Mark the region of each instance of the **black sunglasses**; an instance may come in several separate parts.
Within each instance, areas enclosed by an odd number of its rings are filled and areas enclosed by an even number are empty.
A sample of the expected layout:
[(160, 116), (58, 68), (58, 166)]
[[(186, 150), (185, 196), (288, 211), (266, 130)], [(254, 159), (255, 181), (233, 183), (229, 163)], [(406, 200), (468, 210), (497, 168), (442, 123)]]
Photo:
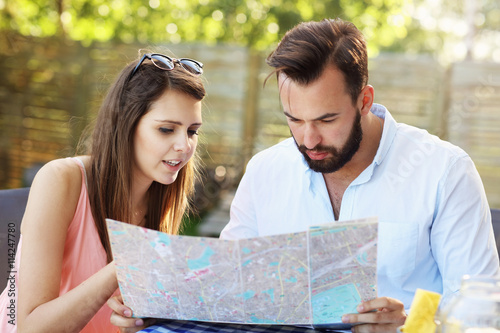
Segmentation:
[(184, 69), (190, 73), (196, 75), (201, 75), (203, 72), (203, 64), (200, 62), (192, 59), (186, 58), (175, 59), (162, 54), (153, 53), (149, 53), (143, 55), (143, 56), (134, 69), (131, 73), (128, 79), (130, 80), (140, 66), (146, 58), (150, 59), (155, 66), (160, 69), (169, 71), (174, 69), (176, 64), (180, 65)]

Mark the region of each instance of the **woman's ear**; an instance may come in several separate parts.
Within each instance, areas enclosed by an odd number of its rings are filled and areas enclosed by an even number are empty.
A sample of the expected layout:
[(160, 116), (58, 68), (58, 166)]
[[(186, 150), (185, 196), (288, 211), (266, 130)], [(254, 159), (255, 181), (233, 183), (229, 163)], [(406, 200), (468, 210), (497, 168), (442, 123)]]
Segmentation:
[(374, 100), (374, 88), (370, 85), (366, 85), (359, 94), (358, 101), (357, 105), (362, 115), (364, 115), (368, 114), (373, 104)]

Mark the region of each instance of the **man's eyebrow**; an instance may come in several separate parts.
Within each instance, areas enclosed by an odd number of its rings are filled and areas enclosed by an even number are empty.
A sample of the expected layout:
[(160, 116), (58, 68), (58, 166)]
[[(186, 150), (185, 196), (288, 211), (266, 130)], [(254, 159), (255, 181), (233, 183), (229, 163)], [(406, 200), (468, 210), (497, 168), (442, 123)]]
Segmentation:
[(292, 119), (297, 120), (299, 120), (288, 113), (289, 112), (284, 111), (285, 116)]
[(338, 113), (327, 113), (313, 120), (323, 120), (328, 118), (332, 118), (333, 117), (338, 116)]
[[(333, 117), (338, 116), (338, 113), (327, 113), (317, 118), (313, 119), (315, 121), (323, 120), (328, 118), (332, 118)], [(295, 120), (299, 120), (288, 113), (289, 112), (284, 111), (284, 114), (288, 117)]]

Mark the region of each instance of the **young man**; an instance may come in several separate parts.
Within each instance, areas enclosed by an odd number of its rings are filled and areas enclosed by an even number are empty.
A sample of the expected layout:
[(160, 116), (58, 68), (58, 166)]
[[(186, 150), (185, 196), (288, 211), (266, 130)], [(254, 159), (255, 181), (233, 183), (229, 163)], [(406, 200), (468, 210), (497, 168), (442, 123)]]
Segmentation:
[(393, 331), (404, 322), (417, 287), (449, 295), (458, 290), (463, 274), (496, 274), (500, 266), (492, 229), (490, 211), (481, 180), (471, 159), (463, 150), (424, 131), (395, 121), (385, 107), (374, 103), (374, 88), (368, 84), (366, 43), (360, 31), (351, 23), (336, 19), (301, 24), (287, 32), (275, 51), (267, 59), (277, 75), (281, 102), (293, 137), (258, 154), (249, 162), (231, 207), (231, 220), (221, 234), (222, 238), (242, 238), (307, 230), (309, 225), (373, 216), (379, 217), (378, 265), (377, 272), (379, 298), (360, 304), (357, 314), (345, 314), (342, 320), (347, 323), (367, 323), (354, 327), (355, 331)]

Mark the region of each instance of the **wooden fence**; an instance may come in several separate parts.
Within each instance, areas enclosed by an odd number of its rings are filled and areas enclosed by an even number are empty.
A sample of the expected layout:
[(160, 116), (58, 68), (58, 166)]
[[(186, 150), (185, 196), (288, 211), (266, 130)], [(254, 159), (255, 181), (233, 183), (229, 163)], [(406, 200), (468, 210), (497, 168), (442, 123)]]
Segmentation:
[[(33, 172), (42, 164), (54, 158), (72, 155), (83, 129), (94, 116), (100, 101), (117, 73), (125, 64), (138, 56), (138, 50), (142, 48), (198, 59), (206, 65), (204, 77), (208, 94), (204, 104), (204, 125), (200, 139), (202, 143), (200, 151), (207, 169), (213, 178), (226, 183), (203, 187), (206, 201), (215, 200), (220, 187), (234, 186), (239, 179), (249, 158), (255, 153), (289, 136), (289, 131), (280, 107), (275, 79), (271, 78), (263, 89), (262, 84), (270, 71), (264, 61), (265, 55), (251, 52), (247, 49), (233, 46), (181, 45), (158, 46), (97, 44), (90, 47), (84, 47), (77, 43), (52, 39), (36, 39), (3, 33), (0, 37), (0, 121), (0, 188), (14, 188), (29, 184)], [(500, 207), (500, 106), (500, 63), (457, 63), (446, 69), (429, 57), (407, 57), (403, 55), (382, 55), (370, 60), (370, 82), (375, 88), (375, 101), (387, 106), (397, 120), (421, 127), (464, 148), (472, 157), (482, 177), (491, 207)]]

